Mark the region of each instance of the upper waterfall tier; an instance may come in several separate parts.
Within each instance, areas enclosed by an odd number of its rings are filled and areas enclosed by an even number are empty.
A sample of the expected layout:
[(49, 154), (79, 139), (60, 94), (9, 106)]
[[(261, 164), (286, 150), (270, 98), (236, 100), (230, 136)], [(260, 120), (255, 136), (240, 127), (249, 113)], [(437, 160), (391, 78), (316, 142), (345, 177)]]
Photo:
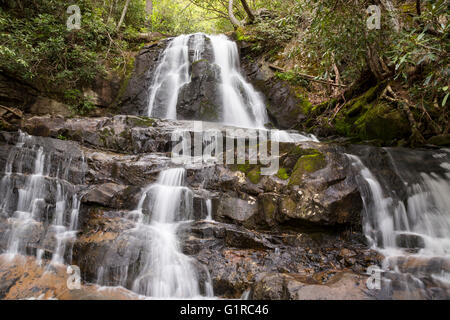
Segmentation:
[(236, 44), (223, 35), (214, 35), (195, 34), (178, 36), (171, 41), (160, 57), (160, 61), (153, 75), (149, 89), (147, 116), (174, 119), (200, 120), (220, 122), (230, 125), (253, 128), (263, 128), (268, 121), (264, 99), (241, 74), (238, 49)]

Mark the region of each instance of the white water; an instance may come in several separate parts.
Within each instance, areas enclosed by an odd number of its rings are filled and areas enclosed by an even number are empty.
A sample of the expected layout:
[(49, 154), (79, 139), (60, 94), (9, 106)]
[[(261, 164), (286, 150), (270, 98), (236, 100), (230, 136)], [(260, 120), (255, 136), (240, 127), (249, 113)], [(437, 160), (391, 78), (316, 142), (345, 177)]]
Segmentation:
[[(0, 186), (0, 192), (4, 196), (0, 205), (1, 213), (7, 217), (10, 228), (7, 232), (8, 239), (6, 252), (12, 260), (17, 254), (25, 254), (34, 247), (29, 247), (30, 243), (41, 247), (36, 249), (37, 260), (40, 261), (44, 252), (42, 248), (49, 241), (54, 240), (55, 244), (53, 248), (46, 248), (53, 251), (52, 258), (52, 263), (64, 263), (64, 256), (68, 245), (76, 236), (77, 221), (80, 203), (76, 195), (69, 190), (67, 180), (68, 170), (71, 159), (58, 164), (58, 169), (54, 178), (49, 175), (52, 164), (51, 156), (45, 153), (43, 147), (34, 144), (34, 138), (21, 131), (18, 141), (14, 149), (10, 154), (6, 164), (5, 173)], [(56, 195), (50, 194), (54, 197), (55, 209), (49, 209), (44, 198), (48, 197), (47, 184), (56, 185)], [(22, 174), (22, 166), (30, 154), (34, 159), (32, 174)], [(14, 188), (18, 179), (24, 179), (23, 187), (17, 188), (18, 198), (14, 198)], [(47, 216), (53, 213), (53, 221), (47, 221)], [(46, 234), (44, 228), (48, 222), (49, 224)], [(13, 167), (17, 169), (13, 173)], [(42, 237), (40, 241), (38, 237)]]
[[(179, 91), (182, 86), (190, 81), (189, 68), (189, 55), (188, 51), (189, 35), (181, 35), (172, 40), (162, 55), (162, 59), (155, 72), (152, 85), (150, 87), (148, 111), (148, 116), (156, 116), (169, 119), (176, 119), (176, 107)], [(155, 104), (157, 103), (165, 106), (165, 110), (155, 110)]]
[(213, 221), (212, 212), (212, 201), (211, 199), (207, 199), (206, 202), (206, 206), (207, 214), (206, 221)]
[[(214, 57), (214, 63), (220, 68), (220, 87), (222, 102), (223, 123), (236, 126), (251, 128), (263, 128), (268, 121), (266, 109), (263, 98), (241, 75), (238, 50), (236, 44), (223, 35), (213, 35), (196, 34), (192, 35), (182, 35), (173, 39), (162, 55), (162, 59), (155, 72), (149, 95), (148, 116), (156, 116), (169, 119), (176, 119), (176, 106), (179, 92), (182, 86), (190, 81), (189, 68), (190, 64), (189, 55), (190, 48), (194, 51), (193, 62), (200, 60), (206, 47), (206, 37), (210, 40)], [(156, 110), (158, 106), (164, 106), (164, 111)], [(192, 36), (193, 41), (189, 41)]]
[[(192, 259), (182, 253), (177, 235), (179, 224), (192, 218), (193, 202), (193, 195), (191, 190), (184, 186), (186, 171), (182, 168), (163, 170), (157, 182), (146, 189), (134, 214), (139, 217), (136, 230), (146, 238), (143, 261), (141, 265), (139, 274), (134, 281), (132, 289), (138, 293), (155, 298), (190, 298), (201, 297), (197, 272)], [(209, 279), (205, 285), (207, 296), (213, 296), (212, 287)], [(145, 214), (151, 214), (150, 218)]]
[(220, 67), (221, 73), (221, 90), (224, 119), (223, 120), (225, 124), (242, 127), (257, 128), (263, 128), (268, 121), (267, 111), (262, 97), (243, 77), (240, 72), (239, 54), (236, 43), (230, 40), (224, 35), (209, 36), (211, 41), (215, 58), (215, 63)]
[[(417, 173), (419, 182), (412, 183), (402, 180), (407, 188), (407, 198), (405, 203), (387, 195), (387, 190), (381, 184), (374, 175), (362, 162), (357, 156), (347, 155), (351, 160), (354, 166), (360, 173), (361, 180), (360, 185), (363, 196), (364, 208), (364, 231), (373, 248), (378, 250), (385, 256), (384, 267), (399, 271), (396, 265), (398, 257), (417, 259), (424, 261), (435, 258), (450, 262), (450, 169), (447, 163), (442, 163), (441, 167), (446, 170), (445, 177), (432, 173)], [(397, 238), (404, 235), (417, 237), (423, 241), (423, 245), (413, 251), (404, 248), (398, 243)], [(438, 279), (450, 286), (450, 274), (444, 270), (430, 275)], [(397, 172), (398, 175), (401, 179), (401, 173)]]

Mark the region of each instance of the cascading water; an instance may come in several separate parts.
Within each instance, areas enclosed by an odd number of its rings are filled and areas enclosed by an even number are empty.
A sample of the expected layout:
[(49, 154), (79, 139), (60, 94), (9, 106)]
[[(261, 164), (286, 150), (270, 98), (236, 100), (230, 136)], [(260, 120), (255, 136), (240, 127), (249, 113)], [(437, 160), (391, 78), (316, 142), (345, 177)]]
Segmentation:
[[(156, 69), (152, 84), (150, 88), (148, 108), (148, 116), (156, 116), (169, 119), (176, 119), (176, 107), (179, 91), (182, 86), (189, 81), (189, 58), (188, 49), (189, 35), (183, 35), (173, 39), (162, 55), (162, 60)], [(164, 111), (155, 106), (164, 106)]]
[[(380, 182), (379, 178), (355, 155), (348, 155), (359, 174), (359, 183), (364, 203), (364, 231), (370, 243), (386, 257), (382, 268), (402, 274), (409, 274), (404, 277), (402, 285), (408, 289), (402, 298), (429, 298), (430, 294), (425, 292), (423, 280), (418, 278), (431, 277), (435, 282), (435, 286), (448, 290), (450, 283), (450, 200), (450, 152), (443, 150), (438, 153), (433, 152), (433, 157), (441, 159), (439, 165), (424, 172), (417, 171), (418, 160), (414, 159), (414, 154), (410, 152), (404, 156), (396, 149), (386, 149), (390, 164), (395, 173), (396, 185), (391, 188), (388, 182)], [(407, 165), (408, 157), (413, 159)], [(407, 284), (407, 280), (415, 285)], [(411, 165), (416, 167), (411, 171)]]
[[(163, 53), (161, 61), (156, 70), (152, 85), (150, 87), (148, 111), (148, 116), (155, 116), (170, 119), (177, 119), (176, 110), (178, 95), (182, 86), (190, 81), (189, 68), (192, 63), (202, 59), (207, 39), (211, 45), (214, 56), (213, 62), (220, 68), (220, 86), (223, 114), (223, 120), (225, 124), (244, 127), (261, 128), (268, 122), (268, 118), (263, 98), (241, 75), (238, 50), (236, 44), (223, 35), (213, 35), (195, 34), (193, 35), (184, 35), (174, 38)], [(190, 60), (189, 52), (193, 50), (193, 56)]]
[[(193, 192), (185, 184), (186, 169), (182, 168), (175, 168), (162, 171), (157, 181), (145, 189), (139, 202), (137, 209), (128, 215), (129, 219), (136, 222), (136, 227), (128, 232), (142, 240), (141, 257), (139, 265), (130, 286), (133, 291), (153, 298), (198, 298), (202, 297), (198, 273), (195, 263), (191, 258), (183, 254), (180, 245), (177, 235), (178, 228), (183, 224), (193, 219)], [(206, 278), (204, 285), (204, 296), (209, 297), (213, 296), (212, 286), (208, 271), (204, 270)], [(128, 270), (123, 270), (120, 276), (119, 285), (127, 285)], [(105, 271), (103, 267), (99, 272), (99, 284), (106, 282)]]
[[(43, 147), (36, 144), (33, 137), (21, 132), (17, 144), (9, 155), (5, 169), (5, 173), (0, 186), (0, 194), (4, 195), (0, 206), (2, 215), (7, 218), (9, 229), (6, 233), (7, 241), (6, 252), (12, 260), (18, 254), (26, 254), (35, 250), (39, 261), (45, 251), (52, 251), (52, 263), (64, 263), (64, 257), (66, 253), (70, 261), (71, 254), (66, 250), (68, 245), (75, 239), (80, 202), (72, 185), (67, 181), (71, 159), (69, 158), (57, 164), (56, 172), (52, 175), (52, 154), (46, 154)], [(27, 161), (32, 161), (33, 165), (26, 173), (22, 167), (27, 165)], [(49, 197), (53, 197), (54, 207), (48, 204)], [(48, 222), (49, 217), (54, 217)]]
[(236, 43), (230, 40), (224, 35), (218, 35), (216, 36), (210, 36), (216, 63), (220, 68), (221, 72), (221, 84), (222, 104), (224, 111), (224, 123), (235, 126), (263, 128), (268, 121), (268, 118), (264, 102), (261, 96), (243, 77), (240, 72), (239, 54)]

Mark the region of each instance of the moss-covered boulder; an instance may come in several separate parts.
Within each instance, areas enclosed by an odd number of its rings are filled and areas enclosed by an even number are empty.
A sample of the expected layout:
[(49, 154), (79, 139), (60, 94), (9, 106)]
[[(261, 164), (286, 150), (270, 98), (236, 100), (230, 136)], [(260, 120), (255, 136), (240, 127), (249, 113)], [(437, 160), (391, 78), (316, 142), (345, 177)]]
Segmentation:
[(431, 138), (427, 141), (427, 143), (439, 146), (450, 146), (450, 134), (441, 134), (443, 135), (438, 135)]
[(384, 145), (392, 145), (399, 140), (408, 138), (411, 132), (409, 123), (403, 111), (378, 97), (386, 85), (382, 83), (372, 88), (360, 96), (349, 101), (340, 111), (337, 115), (334, 122), (335, 127), (338, 133), (344, 136), (355, 138), (362, 141), (373, 140), (379, 140)]
[(296, 164), (292, 172), (289, 182), (290, 185), (300, 185), (302, 182), (303, 176), (308, 173), (312, 173), (319, 170), (324, 168), (327, 164), (326, 159), (324, 154), (316, 150), (312, 150), (310, 154), (301, 155)]

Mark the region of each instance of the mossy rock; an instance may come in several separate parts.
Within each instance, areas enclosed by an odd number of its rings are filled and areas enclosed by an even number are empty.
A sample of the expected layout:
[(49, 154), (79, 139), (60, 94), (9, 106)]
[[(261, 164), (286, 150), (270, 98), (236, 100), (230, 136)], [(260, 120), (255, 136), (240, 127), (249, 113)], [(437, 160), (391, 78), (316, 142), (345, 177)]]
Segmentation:
[(450, 146), (450, 134), (445, 134), (441, 135), (435, 136), (426, 141), (430, 144), (431, 144), (439, 146)]
[(250, 171), (248, 172), (247, 176), (250, 181), (254, 184), (258, 184), (260, 182), (261, 176), (261, 172), (259, 167), (255, 167), (257, 168), (254, 168)]
[(349, 101), (341, 110), (336, 117), (334, 123), (336, 131), (341, 135), (352, 138), (356, 138), (360, 141), (375, 140), (382, 141), (382, 145), (392, 145), (396, 141), (410, 136), (410, 127), (407, 119), (403, 112), (378, 98), (382, 91), (385, 87), (385, 83), (373, 87), (360, 96)]
[(127, 117), (127, 123), (134, 127), (154, 127), (156, 123), (157, 122), (153, 119), (145, 116), (141, 116), (139, 117)]
[(288, 180), (290, 176), (285, 168), (280, 168), (277, 173), (277, 177), (283, 180)]
[(242, 41), (251, 42), (255, 41), (255, 39), (249, 31), (243, 27), (239, 27), (235, 30), (234, 35), (235, 33), (235, 39), (238, 41)]
[(221, 107), (214, 104), (211, 101), (207, 99), (200, 101), (199, 119), (201, 119), (204, 121), (208, 121), (215, 122), (220, 120), (219, 112), (220, 108)]
[(303, 175), (307, 173), (312, 173), (317, 171), (326, 167), (327, 164), (325, 155), (319, 152), (314, 154), (304, 155), (299, 158), (294, 168), (289, 181), (289, 185), (300, 185), (303, 179)]

